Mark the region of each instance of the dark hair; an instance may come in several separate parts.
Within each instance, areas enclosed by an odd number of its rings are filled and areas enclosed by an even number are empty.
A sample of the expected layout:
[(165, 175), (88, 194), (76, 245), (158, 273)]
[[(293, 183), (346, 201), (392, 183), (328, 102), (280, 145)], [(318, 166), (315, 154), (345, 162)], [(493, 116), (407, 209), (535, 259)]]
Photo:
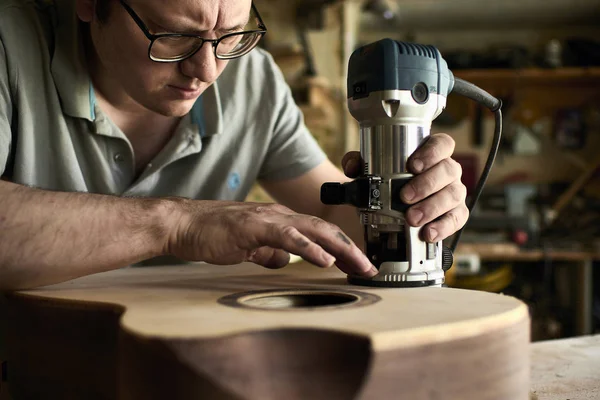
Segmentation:
[(96, 2), (96, 6), (95, 13), (96, 11), (96, 16), (101, 23), (102, 23), (106, 22), (109, 16), (110, 6), (110, 1), (108, 0), (97, 0)]

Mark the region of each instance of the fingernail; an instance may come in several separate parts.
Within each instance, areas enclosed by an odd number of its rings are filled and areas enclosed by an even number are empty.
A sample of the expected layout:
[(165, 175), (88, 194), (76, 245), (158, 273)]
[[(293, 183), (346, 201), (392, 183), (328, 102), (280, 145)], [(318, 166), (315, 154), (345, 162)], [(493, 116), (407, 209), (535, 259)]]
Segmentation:
[(377, 268), (374, 266), (366, 256), (363, 256), (363, 259), (365, 268), (363, 274), (364, 275), (368, 277), (371, 277), (377, 274), (378, 272)]
[(414, 225), (419, 227), (424, 215), (422, 211), (418, 209), (414, 209), (409, 211), (410, 215), (411, 213), (411, 218), (414, 222)]
[(370, 271), (369, 272), (369, 277), (372, 277), (378, 274), (379, 272), (379, 270), (374, 266), (372, 266)]
[(437, 237), (438, 237), (438, 232), (436, 229), (432, 228), (430, 229), (429, 230), (429, 238), (430, 242), (435, 242)]
[(325, 261), (326, 268), (333, 266), (336, 260), (334, 257), (328, 254), (326, 254), (323, 256), (323, 260)]
[(414, 159), (412, 163), (412, 165), (414, 172), (419, 173), (423, 170), (424, 164), (420, 159)]
[(404, 199), (405, 202), (409, 202), (413, 200), (415, 197), (416, 193), (412, 186), (409, 184), (408, 183), (402, 190), (402, 195)]

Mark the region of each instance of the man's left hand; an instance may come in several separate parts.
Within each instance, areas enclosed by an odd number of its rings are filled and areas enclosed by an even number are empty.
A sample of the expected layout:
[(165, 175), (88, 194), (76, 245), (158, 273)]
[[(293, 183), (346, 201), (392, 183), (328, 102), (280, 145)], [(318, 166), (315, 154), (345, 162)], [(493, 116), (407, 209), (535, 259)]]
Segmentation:
[[(423, 226), (421, 233), (422, 239), (431, 242), (441, 241), (462, 228), (467, 221), (469, 212), (465, 203), (466, 195), (466, 188), (461, 181), (462, 169), (459, 163), (451, 158), (456, 143), (449, 135), (441, 133), (431, 135), (409, 158), (407, 167), (415, 176), (402, 190), (400, 194), (402, 201), (411, 205), (406, 214), (406, 220), (412, 226), (419, 227)], [(355, 178), (361, 170), (361, 160), (359, 152), (349, 152), (343, 157), (342, 164), (346, 176)]]

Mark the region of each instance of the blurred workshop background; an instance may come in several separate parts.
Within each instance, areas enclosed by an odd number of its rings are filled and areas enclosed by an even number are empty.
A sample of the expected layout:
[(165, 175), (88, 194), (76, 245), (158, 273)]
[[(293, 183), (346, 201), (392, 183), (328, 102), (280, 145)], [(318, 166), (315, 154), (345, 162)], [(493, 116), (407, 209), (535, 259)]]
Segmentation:
[[(530, 306), (533, 341), (574, 336), (600, 332), (600, 0), (299, 0), (255, 0), (269, 30), (262, 45), (272, 54), (293, 90), (294, 97), (304, 113), (307, 125), (335, 163), (339, 164), (344, 153), (359, 148), (358, 126), (347, 110), (345, 92), (347, 61), (352, 51), (359, 46), (387, 37), (394, 39), (436, 45), (455, 75), (474, 83), (503, 100), (504, 134), (499, 154), (487, 185), (464, 233), (447, 280), (450, 286), (510, 294), (522, 299)], [(463, 183), (473, 191), (491, 144), (494, 115), (469, 100), (450, 94), (446, 111), (433, 123), (432, 132), (445, 132), (453, 136), (457, 144), (454, 158), (463, 166)], [(251, 200), (270, 200), (257, 186), (251, 195)]]

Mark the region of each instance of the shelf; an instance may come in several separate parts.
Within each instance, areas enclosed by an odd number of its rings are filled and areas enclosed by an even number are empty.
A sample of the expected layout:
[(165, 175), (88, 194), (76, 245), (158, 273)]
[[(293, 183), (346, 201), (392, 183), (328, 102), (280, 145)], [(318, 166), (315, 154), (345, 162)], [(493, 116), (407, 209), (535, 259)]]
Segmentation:
[(566, 67), (564, 68), (549, 69), (538, 68), (516, 69), (473, 69), (457, 70), (453, 71), (455, 76), (473, 83), (486, 82), (494, 84), (519, 83), (542, 84), (560, 84), (578, 82), (594, 82), (600, 85), (600, 67), (587, 67), (583, 68), (573, 67)]
[(539, 249), (535, 250), (524, 250), (519, 248), (516, 244), (510, 243), (463, 243), (458, 246), (456, 250), (456, 254), (476, 254), (484, 261), (528, 262), (541, 261), (548, 259), (556, 261), (571, 261), (600, 260), (600, 253), (589, 251), (567, 250), (553, 250), (546, 252)]

